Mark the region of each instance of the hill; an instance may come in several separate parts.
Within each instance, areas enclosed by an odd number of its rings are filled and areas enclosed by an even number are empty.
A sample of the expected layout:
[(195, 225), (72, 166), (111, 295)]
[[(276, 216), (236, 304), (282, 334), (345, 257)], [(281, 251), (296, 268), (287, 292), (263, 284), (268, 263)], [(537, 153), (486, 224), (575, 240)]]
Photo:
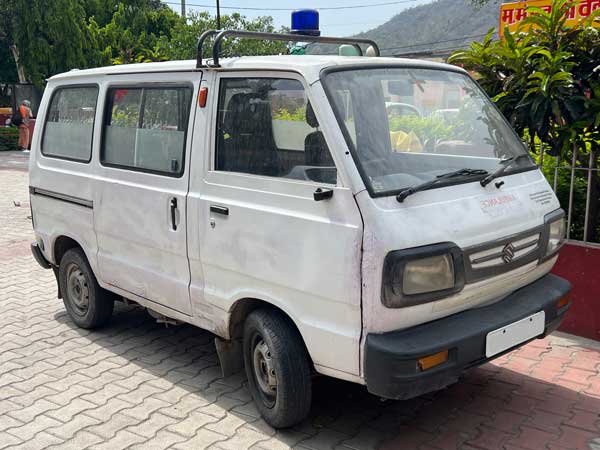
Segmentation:
[[(465, 46), (474, 40), (480, 40), (491, 27), (498, 28), (500, 0), (492, 0), (483, 7), (474, 7), (469, 0), (438, 0), (432, 3), (407, 9), (392, 18), (387, 22), (358, 36), (372, 38), (378, 43), (384, 55), (390, 55), (420, 51), (436, 50), (461, 47)], [(470, 38), (461, 39), (466, 36)]]

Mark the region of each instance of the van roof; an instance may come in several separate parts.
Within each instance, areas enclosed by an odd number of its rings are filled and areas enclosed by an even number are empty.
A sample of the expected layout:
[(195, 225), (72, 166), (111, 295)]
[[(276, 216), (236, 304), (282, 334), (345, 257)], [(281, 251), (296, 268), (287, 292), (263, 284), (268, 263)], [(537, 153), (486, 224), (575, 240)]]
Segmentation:
[[(310, 82), (317, 80), (322, 69), (334, 66), (358, 66), (362, 65), (377, 66), (414, 67), (460, 71), (464, 70), (452, 65), (421, 60), (385, 57), (360, 57), (329, 55), (281, 55), (277, 56), (247, 56), (231, 58), (224, 58), (219, 60), (221, 66), (218, 70), (282, 70), (299, 72)], [(196, 67), (196, 60), (184, 60), (180, 61), (174, 61), (119, 65), (81, 70), (74, 70), (53, 76), (50, 80), (61, 80), (91, 76), (112, 75), (135, 73), (195, 71)]]

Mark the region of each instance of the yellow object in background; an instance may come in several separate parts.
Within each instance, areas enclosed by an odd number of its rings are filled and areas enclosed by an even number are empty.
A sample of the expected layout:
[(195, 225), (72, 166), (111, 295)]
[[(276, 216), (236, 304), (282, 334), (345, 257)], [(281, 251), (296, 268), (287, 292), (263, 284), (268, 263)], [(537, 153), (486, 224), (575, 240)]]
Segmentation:
[[(501, 39), (504, 37), (504, 29), (508, 26), (509, 31), (514, 33), (518, 30), (521, 22), (528, 16), (527, 7), (536, 7), (541, 8), (547, 12), (551, 12), (552, 8), (552, 0), (530, 0), (528, 1), (520, 1), (500, 4), (500, 14), (499, 35)], [(575, 0), (567, 12), (567, 17), (566, 26), (574, 26), (579, 22), (586, 19), (592, 15), (594, 11), (600, 9), (600, 0)], [(600, 27), (600, 22), (596, 22), (591, 26)]]
[(411, 131), (408, 133), (401, 131), (393, 131), (395, 132), (390, 132), (390, 136), (392, 149), (396, 152), (408, 152), (419, 153), (423, 151), (423, 148), (420, 140), (415, 133)]

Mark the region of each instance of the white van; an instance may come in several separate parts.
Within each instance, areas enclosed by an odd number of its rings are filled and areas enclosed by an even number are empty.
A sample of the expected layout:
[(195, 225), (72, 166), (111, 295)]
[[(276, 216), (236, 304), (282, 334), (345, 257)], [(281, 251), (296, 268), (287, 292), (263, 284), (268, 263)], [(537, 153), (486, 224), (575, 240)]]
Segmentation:
[[(39, 131), (34, 135), (30, 166), (30, 193), (35, 237), (31, 252), (44, 268), (53, 268), (67, 312), (78, 327), (95, 328), (108, 323), (115, 300), (127, 299), (147, 308), (160, 321), (189, 323), (214, 333), (224, 373), (231, 373), (245, 366), (249, 388), (266, 421), (276, 427), (289, 427), (305, 418), (311, 406), (311, 377), (321, 374), (365, 385), (370, 393), (386, 398), (407, 399), (455, 383), (464, 369), (481, 364), (556, 329), (569, 306), (570, 283), (550, 274), (564, 237), (564, 214), (552, 190), (505, 119), (467, 73), (458, 67), (422, 61), (360, 56), (268, 56), (219, 59), (218, 47), (210, 65), (200, 60), (128, 65), (69, 72), (49, 78), (38, 117)], [(388, 114), (389, 103), (404, 103), (411, 107)]]

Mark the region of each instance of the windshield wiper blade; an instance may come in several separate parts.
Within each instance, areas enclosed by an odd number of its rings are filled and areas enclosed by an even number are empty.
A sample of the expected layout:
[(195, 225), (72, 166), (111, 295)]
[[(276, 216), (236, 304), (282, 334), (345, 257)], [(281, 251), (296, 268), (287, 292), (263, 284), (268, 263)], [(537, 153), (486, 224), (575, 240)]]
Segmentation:
[(444, 174), (438, 176), (434, 179), (415, 186), (403, 189), (396, 196), (397, 200), (401, 203), (409, 196), (413, 194), (427, 189), (445, 180), (456, 177), (482, 175), (488, 175), (489, 171), (482, 169), (476, 169), (464, 168), (459, 170)]
[(511, 165), (511, 164), (524, 157), (529, 157), (529, 154), (520, 154), (507, 159), (502, 160), (500, 161), (501, 167), (480, 181), (481, 186), (485, 187), (495, 179), (503, 175), (506, 171)]

